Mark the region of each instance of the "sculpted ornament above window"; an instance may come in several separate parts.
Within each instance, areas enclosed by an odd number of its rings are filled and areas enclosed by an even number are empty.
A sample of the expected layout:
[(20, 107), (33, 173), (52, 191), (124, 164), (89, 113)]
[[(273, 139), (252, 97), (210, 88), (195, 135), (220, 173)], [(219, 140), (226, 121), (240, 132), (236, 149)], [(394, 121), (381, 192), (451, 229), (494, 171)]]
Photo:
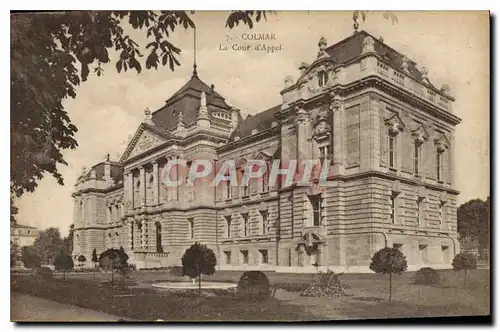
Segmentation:
[(449, 142), (445, 134), (441, 133), (439, 133), (437, 137), (435, 139), (435, 144), (438, 151), (442, 152), (448, 149), (449, 145)]
[(340, 110), (340, 109), (342, 105), (342, 101), (341, 96), (337, 94), (332, 92), (330, 96), (331, 97), (330, 110), (335, 111), (333, 112)]
[(428, 135), (423, 126), (421, 124), (416, 127), (416, 128), (412, 130), (412, 136), (414, 139), (416, 143), (421, 144), (428, 138)]
[(397, 115), (397, 113), (390, 118), (385, 121), (386, 124), (391, 135), (396, 135), (401, 131), (403, 130), (404, 126), (402, 122)]
[(298, 108), (297, 113), (297, 117), (296, 119), (298, 123), (310, 122), (310, 117), (307, 111), (306, 111), (302, 108)]

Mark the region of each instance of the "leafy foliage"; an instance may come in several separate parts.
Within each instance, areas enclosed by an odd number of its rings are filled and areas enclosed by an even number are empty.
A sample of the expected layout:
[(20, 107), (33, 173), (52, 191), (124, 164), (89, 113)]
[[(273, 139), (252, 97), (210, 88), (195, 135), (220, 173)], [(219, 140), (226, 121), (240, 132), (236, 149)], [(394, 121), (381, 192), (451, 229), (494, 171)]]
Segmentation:
[(201, 291), (201, 274), (210, 275), (215, 274), (216, 258), (214, 252), (205, 245), (204, 245), (197, 242), (186, 250), (182, 258), (182, 274), (190, 277), (191, 278), (199, 278), (199, 290)]
[(419, 269), (415, 274), (413, 281), (414, 284), (429, 285), (436, 285), (440, 283), (440, 279), (439, 275), (437, 271), (429, 267), (426, 267)]
[(43, 264), (52, 264), (55, 257), (63, 246), (63, 241), (61, 238), (60, 233), (58, 228), (48, 228), (48, 229), (40, 231), (33, 245), (36, 253), (41, 259)]
[(251, 30), (253, 27), (253, 18), (255, 15), (255, 21), (258, 22), (262, 19), (267, 20), (266, 11), (254, 11), (248, 10), (246, 11), (232, 11), (228, 17), (226, 21), (226, 27), (232, 28), (239, 25), (240, 21), (245, 25), (247, 25)]
[(465, 287), (467, 284), (467, 271), (472, 269), (476, 269), (477, 265), (477, 261), (476, 256), (470, 253), (465, 253), (461, 252), (454, 257), (452, 264), (454, 270), (459, 270), (457, 271), (463, 270), (464, 272), (464, 281)]
[(333, 271), (329, 270), (325, 272), (319, 271), (316, 277), (316, 281), (310, 285), (304, 290), (301, 292), (301, 296), (316, 297), (335, 297), (346, 296), (348, 287), (341, 282), (340, 278), (344, 273), (336, 273)]
[(47, 267), (38, 267), (35, 272), (35, 276), (36, 278), (45, 279), (52, 279), (53, 277), (53, 273), (51, 269)]
[[(92, 71), (98, 76), (105, 74), (101, 64), (110, 62), (113, 50), (119, 54), (116, 60), (116, 69), (119, 73), (131, 69), (140, 73), (144, 66), (148, 69), (168, 65), (172, 71), (181, 64), (177, 58), (181, 50), (170, 41), (171, 34), (178, 28), (196, 28), (190, 15), (195, 12), (177, 11), (69, 11), (55, 13), (11, 14), (11, 180), (10, 187), (11, 193), (18, 197), (26, 191), (33, 192), (46, 172), (52, 175), (60, 185), (64, 184), (62, 176), (58, 169), (59, 164), (68, 165), (61, 152), (66, 149), (75, 149), (78, 145), (74, 137), (77, 130), (63, 106), (64, 98), (76, 98), (76, 88), (81, 82), (85, 82)], [(143, 31), (148, 41), (146, 45), (140, 45), (125, 32), (126, 28)], [(253, 27), (251, 12), (243, 15), (234, 14), (227, 25), (233, 26), (241, 20), (246, 25)], [(11, 219), (18, 212), (11, 203)], [(260, 20), (264, 12), (256, 12), (256, 20)], [(143, 46), (148, 52), (146, 57), (139, 51)]]
[(112, 248), (108, 249), (99, 255), (99, 265), (102, 269), (107, 270), (111, 272), (111, 284), (114, 285), (114, 273), (119, 272), (125, 277), (129, 270), (129, 266), (128, 261), (129, 257), (121, 246), (120, 249), (116, 249)]
[(79, 255), (77, 259), (80, 264), (83, 265), (83, 264), (86, 260), (86, 257), (83, 255)]
[(407, 270), (407, 264), (406, 257), (396, 248), (392, 248), (386, 247), (373, 254), (372, 261), (370, 265), (370, 269), (376, 273), (389, 274), (389, 303), (392, 298), (392, 273), (400, 274)]
[(37, 255), (33, 246), (26, 246), (21, 249), (21, 260), (25, 267), (26, 268), (31, 269), (36, 268), (41, 266), (41, 260), (39, 256)]
[(454, 257), (452, 264), (454, 270), (468, 270), (475, 269), (477, 266), (477, 260), (476, 258), (473, 254), (469, 253), (465, 253), (461, 252)]
[(258, 271), (245, 271), (241, 276), (238, 283), (237, 289), (239, 294), (248, 297), (256, 299), (257, 298), (268, 298), (271, 294), (271, 288), (270, 283), (265, 273)]
[(99, 260), (97, 256), (96, 248), (94, 248), (92, 252), (92, 259), (91, 257), (92, 262), (97, 263), (99, 262)]
[(54, 266), (57, 271), (63, 271), (63, 277), (65, 280), (65, 273), (72, 270), (74, 266), (74, 263), (72, 257), (66, 253), (61, 249), (60, 253), (56, 256), (54, 262)]
[(20, 261), (21, 257), (21, 251), (19, 245), (15, 242), (11, 241), (10, 244), (10, 268), (15, 267), (17, 262)]
[(377, 273), (390, 274), (395, 273), (400, 274), (407, 270), (407, 263), (406, 258), (398, 249), (394, 248), (385, 247), (374, 254), (370, 267), (371, 270)]
[(485, 201), (478, 199), (471, 200), (461, 205), (457, 211), (457, 223), (458, 231), (462, 239), (469, 241), (476, 241), (481, 248), (487, 248), (489, 245), (490, 231), (490, 196)]

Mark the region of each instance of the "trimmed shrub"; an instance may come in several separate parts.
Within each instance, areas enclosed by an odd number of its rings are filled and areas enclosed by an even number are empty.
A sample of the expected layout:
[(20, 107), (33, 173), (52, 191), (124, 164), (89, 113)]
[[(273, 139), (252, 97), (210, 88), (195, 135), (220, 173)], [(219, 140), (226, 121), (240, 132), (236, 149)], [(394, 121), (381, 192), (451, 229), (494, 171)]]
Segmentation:
[(53, 272), (50, 268), (46, 267), (40, 267), (36, 269), (35, 276), (39, 278), (46, 279), (52, 279), (53, 277)]
[(419, 269), (415, 274), (413, 281), (414, 284), (427, 285), (436, 285), (440, 283), (440, 279), (439, 275), (437, 271), (429, 267), (426, 267)]
[(336, 273), (333, 271), (329, 270), (325, 272), (320, 271), (316, 276), (315, 282), (310, 285), (304, 290), (300, 294), (301, 296), (316, 297), (335, 297), (346, 296), (348, 287), (341, 282), (340, 277), (344, 273)]
[(242, 274), (239, 280), (237, 288), (237, 294), (239, 295), (246, 296), (252, 298), (266, 298), (270, 297), (271, 293), (271, 288), (270, 283), (265, 273), (258, 271), (247, 271)]

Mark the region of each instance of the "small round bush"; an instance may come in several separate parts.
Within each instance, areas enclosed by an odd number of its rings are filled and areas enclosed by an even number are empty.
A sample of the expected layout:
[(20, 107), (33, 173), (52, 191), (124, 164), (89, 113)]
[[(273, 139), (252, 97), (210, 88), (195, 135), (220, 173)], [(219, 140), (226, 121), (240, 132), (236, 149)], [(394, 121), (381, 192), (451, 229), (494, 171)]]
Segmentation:
[(53, 277), (53, 273), (51, 269), (47, 267), (40, 267), (36, 269), (36, 273), (35, 273), (37, 277), (50, 279)]
[(413, 280), (414, 284), (429, 285), (436, 285), (440, 283), (440, 279), (439, 275), (437, 271), (429, 267), (424, 267), (417, 271), (415, 275)]
[(269, 281), (267, 277), (263, 272), (259, 271), (248, 271), (243, 273), (239, 280), (237, 290), (239, 295), (241, 295), (253, 298), (265, 298), (271, 296), (271, 289)]

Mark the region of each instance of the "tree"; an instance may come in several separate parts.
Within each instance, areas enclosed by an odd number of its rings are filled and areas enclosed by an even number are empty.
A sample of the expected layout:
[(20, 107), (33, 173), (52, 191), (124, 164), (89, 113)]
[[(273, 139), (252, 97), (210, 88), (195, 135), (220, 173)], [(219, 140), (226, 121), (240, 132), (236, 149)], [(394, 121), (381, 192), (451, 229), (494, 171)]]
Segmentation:
[[(11, 194), (19, 198), (25, 191), (32, 192), (46, 173), (52, 174), (58, 184), (64, 185), (63, 178), (58, 169), (59, 164), (68, 165), (61, 152), (66, 149), (75, 149), (78, 145), (74, 137), (77, 130), (63, 106), (63, 99), (76, 97), (75, 88), (82, 82), (86, 81), (91, 71), (98, 76), (104, 75), (102, 64), (110, 62), (113, 55), (112, 50), (120, 53), (114, 60), (118, 72), (133, 69), (140, 73), (144, 65), (148, 69), (168, 65), (172, 71), (181, 64), (177, 58), (181, 51), (169, 40), (176, 27), (195, 28), (195, 24), (191, 18), (194, 12), (178, 11), (69, 11), (55, 13), (11, 14), (11, 179), (10, 186)], [(256, 21), (266, 17), (263, 11), (233, 11), (227, 19), (226, 26), (232, 27), (240, 21), (252, 28), (254, 16)], [(147, 45), (139, 45), (124, 30), (132, 29), (144, 32), (148, 41)], [(143, 46), (149, 53), (141, 65), (143, 56), (140, 50)], [(17, 211), (11, 202), (11, 220)]]
[(480, 249), (485, 249), (489, 248), (490, 228), (490, 198), (488, 197), (485, 201), (478, 199), (470, 200), (459, 207), (457, 211), (457, 221), (458, 231), (461, 237), (468, 241), (474, 241), (478, 243)]
[(86, 261), (86, 257), (83, 255), (79, 255), (77, 259), (80, 264), (80, 265), (82, 268), (85, 261)]
[(121, 246), (120, 249), (116, 249), (112, 248), (107, 250), (100, 254), (99, 259), (99, 266), (102, 268), (111, 272), (111, 285), (114, 285), (114, 273), (117, 272), (126, 273), (124, 270), (128, 269), (128, 256), (124, 250)]
[(21, 256), (20, 249), (19, 245), (15, 242), (11, 241), (10, 244), (10, 266), (11, 268), (16, 266), (16, 263), (20, 260)]
[(37, 268), (41, 266), (41, 261), (40, 257), (36, 255), (35, 249), (31, 246), (26, 246), (22, 248), (21, 253), (21, 260), (26, 268), (30, 269)]
[(60, 253), (55, 257), (54, 264), (56, 270), (59, 271), (63, 271), (63, 280), (65, 280), (65, 275), (66, 271), (70, 271), (74, 268), (74, 263), (72, 257), (66, 253), (61, 249)]
[(92, 252), (92, 259), (91, 259), (94, 264), (94, 267), (96, 267), (97, 263), (98, 265), (99, 260), (97, 256), (96, 249), (95, 247)]
[(48, 228), (48, 229), (40, 231), (33, 245), (36, 253), (41, 259), (43, 264), (52, 264), (55, 257), (63, 246), (63, 242), (61, 238), (60, 233), (58, 228)]
[(182, 258), (182, 271), (183, 275), (187, 275), (191, 278), (198, 278), (199, 288), (200, 293), (201, 291), (201, 274), (210, 275), (215, 273), (216, 258), (214, 252), (205, 245), (203, 245), (197, 242), (186, 250)]
[(465, 253), (461, 252), (455, 256), (452, 263), (453, 269), (458, 271), (463, 270), (464, 272), (464, 285), (466, 288), (467, 284), (467, 271), (473, 269), (477, 268), (477, 262), (476, 258), (473, 254), (469, 253)]
[(370, 265), (370, 269), (377, 273), (389, 274), (389, 303), (392, 299), (392, 274), (395, 273), (400, 274), (407, 270), (407, 264), (406, 257), (396, 248), (392, 248), (386, 247), (373, 254), (372, 261)]
[(71, 255), (73, 251), (73, 240), (74, 226), (72, 223), (69, 227), (69, 232), (68, 236), (63, 238), (63, 246), (64, 252), (68, 254), (69, 255)]

